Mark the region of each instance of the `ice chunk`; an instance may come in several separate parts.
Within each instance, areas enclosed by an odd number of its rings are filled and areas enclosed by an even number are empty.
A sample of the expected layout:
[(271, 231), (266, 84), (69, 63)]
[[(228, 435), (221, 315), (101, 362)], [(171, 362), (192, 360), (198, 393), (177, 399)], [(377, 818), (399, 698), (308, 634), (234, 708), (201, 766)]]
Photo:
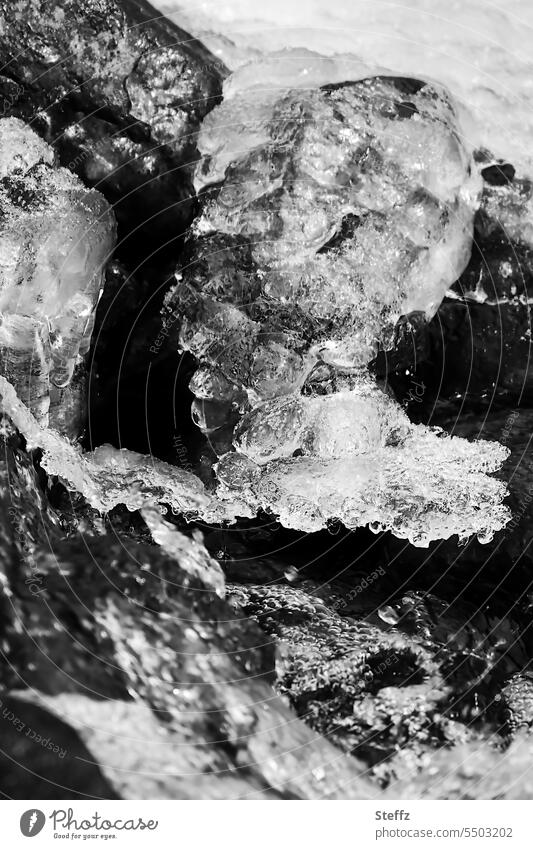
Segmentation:
[(51, 0), (0, 0), (0, 97), (3, 115), (22, 118), (54, 147), (61, 164), (75, 172), (86, 185), (94, 186), (109, 200), (118, 219), (121, 239), (127, 239), (128, 254), (134, 252), (137, 262), (166, 244), (189, 225), (194, 211), (192, 177), (193, 164), (196, 159), (196, 135), (201, 119), (219, 99), (225, 69), (207, 49), (180, 27), (156, 13), (146, 0), (67, 0), (66, 4)]
[(454, 534), (487, 539), (508, 522), (504, 484), (487, 476), (505, 459), (506, 450), (493, 443), (468, 443), (410, 423), (403, 410), (363, 376), (378, 344), (390, 348), (398, 318), (412, 312), (431, 319), (447, 290), (466, 266), (471, 250), (473, 219), (482, 186), (462, 137), (456, 107), (444, 88), (418, 80), (381, 76), (343, 82), (344, 64), (297, 51), (257, 62), (234, 75), (225, 85), (226, 98), (204, 121), (199, 143), (203, 158), (195, 177), (204, 205), (189, 237), (187, 255), (166, 305), (182, 318), (177, 344), (194, 355), (200, 366), (190, 385), (196, 397), (192, 415), (220, 459), (215, 467), (220, 486), (217, 494), (274, 513), (285, 526), (311, 532), (336, 519), (351, 529), (368, 524), (375, 530), (388, 529), (418, 545)]
[(160, 511), (154, 507), (144, 507), (141, 511), (144, 520), (150, 530), (153, 540), (161, 547), (164, 552), (175, 560), (182, 568), (186, 569), (188, 575), (200, 581), (207, 587), (214, 589), (222, 599), (225, 595), (225, 576), (219, 562), (210, 557), (204, 546), (200, 532), (196, 531), (193, 538), (187, 537), (173, 525), (162, 517)]
[[(354, 82), (317, 85), (317, 80), (327, 79), (328, 64), (305, 77), (297, 72), (304, 60), (298, 52), (285, 55), (287, 83), (277, 58), (275, 84), (267, 88), (271, 69), (268, 58), (239, 73), (237, 82), (227, 81), (228, 98), (205, 118), (198, 143), (204, 158), (197, 168), (196, 185), (203, 193), (203, 210), (192, 229), (187, 253), (177, 285), (166, 303), (183, 316), (179, 344), (206, 366), (235, 384), (236, 395), (244, 388), (250, 404), (301, 389), (317, 362), (328, 363), (337, 372), (365, 367), (379, 344), (390, 348), (399, 317), (416, 310), (433, 317), (444, 295), (466, 266), (471, 250), (473, 214), (479, 200), (480, 178), (473, 170), (470, 152), (463, 143), (456, 109), (448, 93), (439, 85), (391, 77), (371, 77)], [(198, 415), (202, 428), (207, 431), (213, 428)], [(215, 388), (209, 401), (222, 401)]]
[(54, 167), (53, 151), (28, 127), (17, 119), (1, 119), (0, 124), (0, 313), (3, 321), (0, 326), (1, 368), (43, 424), (61, 419), (62, 390), (69, 385), (76, 365), (88, 351), (96, 305), (101, 292), (103, 271), (115, 239), (114, 217), (106, 201), (98, 192), (87, 190), (69, 170)]

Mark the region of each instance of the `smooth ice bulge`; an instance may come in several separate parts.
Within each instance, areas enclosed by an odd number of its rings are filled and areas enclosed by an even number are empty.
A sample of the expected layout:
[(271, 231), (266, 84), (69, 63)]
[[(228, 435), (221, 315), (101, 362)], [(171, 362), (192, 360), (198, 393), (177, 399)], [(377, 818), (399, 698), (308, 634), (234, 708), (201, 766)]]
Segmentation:
[(74, 435), (81, 412), (79, 408), (82, 402), (77, 390), (69, 390), (74, 371), (88, 350), (93, 325), (94, 313), (103, 284), (103, 271), (115, 240), (115, 221), (109, 205), (98, 192), (86, 189), (78, 178), (65, 168), (56, 168), (53, 150), (19, 119), (0, 119), (0, 208), (2, 215), (0, 227), (0, 334), (1, 370), (15, 386), (20, 396), (43, 424), (50, 424)]

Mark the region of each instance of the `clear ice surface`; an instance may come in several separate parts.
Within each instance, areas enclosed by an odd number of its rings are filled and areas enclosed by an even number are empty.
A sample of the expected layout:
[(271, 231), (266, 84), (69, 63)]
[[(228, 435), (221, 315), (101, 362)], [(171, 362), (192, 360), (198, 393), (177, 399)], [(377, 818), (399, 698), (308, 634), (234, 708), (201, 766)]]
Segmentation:
[[(13, 118), (0, 119), (0, 369), (17, 388), (20, 396), (43, 424), (69, 426), (61, 407), (76, 366), (88, 351), (96, 306), (103, 286), (103, 271), (115, 239), (114, 216), (108, 204), (98, 192), (86, 189), (78, 178), (67, 169), (55, 167), (53, 150), (21, 121)], [(74, 420), (79, 412), (71, 408), (70, 414)]]

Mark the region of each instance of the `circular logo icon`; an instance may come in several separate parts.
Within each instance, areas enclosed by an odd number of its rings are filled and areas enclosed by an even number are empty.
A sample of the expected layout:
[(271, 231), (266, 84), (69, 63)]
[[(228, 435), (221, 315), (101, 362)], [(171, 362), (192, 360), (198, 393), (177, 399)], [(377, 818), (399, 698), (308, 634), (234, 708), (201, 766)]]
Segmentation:
[(23, 835), (27, 837), (33, 837), (40, 833), (45, 824), (46, 818), (44, 813), (38, 809), (29, 809), (23, 813), (20, 819), (20, 829)]

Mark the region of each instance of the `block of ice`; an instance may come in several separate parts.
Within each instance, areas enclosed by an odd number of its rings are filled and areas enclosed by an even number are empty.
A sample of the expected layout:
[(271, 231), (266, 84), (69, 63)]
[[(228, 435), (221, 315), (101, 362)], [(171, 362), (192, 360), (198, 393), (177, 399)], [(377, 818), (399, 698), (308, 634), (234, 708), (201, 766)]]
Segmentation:
[(481, 184), (464, 143), (456, 110), (448, 93), (439, 85), (390, 77), (372, 77), (354, 82), (319, 85), (319, 78), (327, 80), (328, 67), (316, 71), (306, 88), (298, 69), (303, 60), (299, 53), (284, 57), (289, 81), (279, 82), (281, 58), (276, 64), (277, 78), (268, 88), (269, 60), (254, 64), (251, 77), (239, 72), (239, 85), (227, 84), (228, 97), (205, 118), (198, 142), (203, 159), (197, 169), (196, 184), (204, 199), (202, 213), (193, 225), (189, 251), (179, 283), (169, 302), (184, 311), (180, 345), (246, 387), (249, 397), (260, 399), (300, 389), (319, 359), (341, 370), (366, 366), (378, 342), (389, 347), (398, 317), (416, 310), (434, 315), (447, 289), (463, 271), (470, 255), (474, 212)]
[[(61, 408), (65, 389), (69, 386), (76, 365), (88, 351), (95, 310), (101, 292), (103, 271), (115, 240), (115, 221), (109, 205), (97, 191), (87, 190), (76, 176), (66, 169), (55, 167), (52, 149), (19, 119), (0, 119), (0, 312), (2, 319), (0, 326), (1, 370), (14, 384), (21, 397), (43, 424), (68, 424)], [(76, 401), (70, 411), (72, 418), (77, 419)]]

